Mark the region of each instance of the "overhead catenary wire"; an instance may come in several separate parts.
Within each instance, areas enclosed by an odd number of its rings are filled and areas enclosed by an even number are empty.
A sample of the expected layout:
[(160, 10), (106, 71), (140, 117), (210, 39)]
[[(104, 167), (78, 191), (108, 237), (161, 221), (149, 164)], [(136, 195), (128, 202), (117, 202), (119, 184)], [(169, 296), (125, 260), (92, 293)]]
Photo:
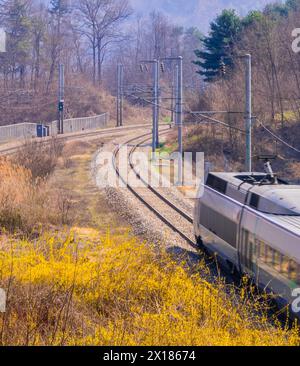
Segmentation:
[[(192, 110), (191, 112), (190, 110), (185, 110), (184, 113), (190, 114), (194, 115), (197, 119), (201, 118), (201, 123), (203, 119), (207, 120), (207, 123), (212, 123), (221, 125), (224, 127), (231, 129), (236, 130), (242, 133), (246, 133), (245, 132), (244, 130), (237, 127), (232, 126), (224, 122), (208, 116), (199, 114), (199, 112), (198, 111), (195, 115)], [(152, 105), (155, 105), (160, 107), (160, 108), (168, 111), (177, 113), (177, 111), (173, 109), (164, 106), (151, 101), (140, 96), (136, 96), (133, 94), (129, 94), (125, 95), (128, 97), (132, 97), (137, 100), (143, 101)], [(183, 124), (193, 124), (193, 122), (186, 122)]]
[(189, 111), (185, 112), (193, 115), (197, 118), (201, 118), (201, 122), (204, 120), (202, 119), (206, 120), (211, 123), (219, 124), (223, 126), (231, 129), (236, 130), (242, 133), (246, 133), (245, 132), (244, 130), (234, 126), (232, 126), (224, 122), (208, 116), (204, 115), (203, 115), (198, 112), (196, 114), (191, 111)]
[[(221, 125), (224, 127), (232, 129), (240, 132), (244, 134), (246, 133), (244, 130), (234, 126), (232, 126), (224, 122), (208, 116), (206, 115), (201, 114), (201, 112), (185, 111), (185, 113), (190, 114), (194, 116), (199, 119), (201, 118), (201, 123), (203, 123), (203, 120), (206, 120), (206, 123), (213, 123)], [(284, 140), (274, 133), (259, 120), (257, 118), (257, 121), (264, 129), (267, 132), (275, 139), (281, 143), (294, 151), (300, 154), (300, 150), (296, 148)], [(157, 105), (161, 108), (168, 111), (172, 111), (176, 113), (176, 110), (166, 107), (162, 106), (161, 104), (157, 104), (148, 100), (144, 98), (135, 96), (132, 93), (130, 96), (136, 99), (141, 100), (148, 103), (153, 105)], [(185, 124), (193, 124), (193, 122), (185, 122)], [(227, 112), (230, 113), (234, 113), (232, 112)], [(235, 112), (238, 113), (242, 113), (240, 112)]]
[(298, 153), (300, 153), (300, 150), (299, 150), (287, 142), (285, 141), (280, 137), (273, 132), (267, 127), (259, 120), (257, 118), (257, 121), (261, 126), (267, 132), (275, 139), (280, 142), (284, 145)]

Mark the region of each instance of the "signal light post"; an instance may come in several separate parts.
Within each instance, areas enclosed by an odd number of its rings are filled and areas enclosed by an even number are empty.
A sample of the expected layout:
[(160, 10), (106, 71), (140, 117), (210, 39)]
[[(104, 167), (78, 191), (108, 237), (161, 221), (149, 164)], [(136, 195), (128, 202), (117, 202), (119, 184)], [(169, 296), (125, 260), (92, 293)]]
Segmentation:
[(123, 105), (124, 87), (123, 88), (124, 81), (124, 67), (122, 64), (118, 64), (117, 69), (117, 127), (123, 126)]
[(65, 65), (61, 64), (59, 66), (59, 83), (58, 110), (58, 123), (57, 127), (58, 131), (58, 134), (63, 134), (64, 132), (64, 66)]
[(252, 172), (252, 70), (251, 57), (250, 53), (245, 55), (246, 71), (246, 98), (245, 109), (246, 131), (246, 172)]

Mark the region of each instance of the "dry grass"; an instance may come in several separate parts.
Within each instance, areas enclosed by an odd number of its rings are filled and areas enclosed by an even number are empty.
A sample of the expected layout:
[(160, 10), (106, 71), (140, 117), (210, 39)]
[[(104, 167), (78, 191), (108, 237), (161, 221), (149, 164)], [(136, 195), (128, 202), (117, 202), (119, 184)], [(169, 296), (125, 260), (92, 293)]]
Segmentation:
[(34, 179), (30, 170), (16, 164), (6, 159), (0, 159), (0, 230), (6, 229), (10, 232), (15, 233), (32, 234), (41, 230), (41, 226), (50, 224), (55, 225), (61, 225), (69, 222), (69, 213), (72, 202), (69, 193), (57, 187), (52, 187), (46, 179)]
[(29, 170), (33, 179), (40, 178), (47, 178), (51, 174), (52, 174), (57, 164), (58, 159), (61, 155), (63, 148), (63, 143), (56, 138), (54, 137), (46, 143), (42, 141), (35, 139), (26, 141), (25, 144), (20, 147), (17, 153), (14, 157), (14, 162), (19, 165)]

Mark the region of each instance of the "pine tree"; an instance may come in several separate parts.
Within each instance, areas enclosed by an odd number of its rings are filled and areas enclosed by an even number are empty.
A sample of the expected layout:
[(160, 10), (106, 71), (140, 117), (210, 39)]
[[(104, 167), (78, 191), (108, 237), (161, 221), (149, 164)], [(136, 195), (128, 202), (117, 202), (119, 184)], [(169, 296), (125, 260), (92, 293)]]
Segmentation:
[(226, 67), (233, 68), (232, 50), (234, 44), (238, 38), (242, 26), (241, 19), (236, 14), (234, 10), (224, 10), (221, 15), (217, 17), (215, 21), (212, 22), (210, 26), (211, 28), (209, 36), (202, 38), (203, 50), (196, 50), (195, 53), (200, 60), (193, 62), (200, 67), (199, 74), (204, 77), (204, 81), (210, 82), (214, 81), (220, 74), (220, 67), (223, 62)]

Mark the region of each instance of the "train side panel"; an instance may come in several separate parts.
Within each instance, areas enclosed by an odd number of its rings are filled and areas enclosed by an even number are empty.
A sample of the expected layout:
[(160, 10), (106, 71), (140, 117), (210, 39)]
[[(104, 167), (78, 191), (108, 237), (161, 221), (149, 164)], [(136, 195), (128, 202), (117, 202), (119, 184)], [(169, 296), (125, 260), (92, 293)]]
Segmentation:
[[(239, 222), (242, 209), (242, 205), (236, 203), (225, 196), (216, 192), (208, 187), (205, 187), (204, 194), (201, 198), (197, 200), (194, 213), (195, 223), (194, 222), (196, 236), (201, 238), (205, 247), (211, 252), (219, 253), (221, 259), (223, 259), (229, 264), (237, 265), (237, 244), (239, 229)], [(213, 209), (217, 206), (218, 210)]]
[(245, 208), (242, 216), (240, 232), (240, 239), (238, 247), (238, 254), (239, 264), (242, 272), (246, 273), (254, 279), (258, 287), (262, 289), (267, 289), (278, 296), (277, 301), (282, 306), (292, 303), (294, 299), (292, 295), (293, 290), (300, 287), (300, 271), (298, 257), (300, 253), (300, 248), (299, 237), (290, 233), (284, 228), (273, 223), (249, 208)]

